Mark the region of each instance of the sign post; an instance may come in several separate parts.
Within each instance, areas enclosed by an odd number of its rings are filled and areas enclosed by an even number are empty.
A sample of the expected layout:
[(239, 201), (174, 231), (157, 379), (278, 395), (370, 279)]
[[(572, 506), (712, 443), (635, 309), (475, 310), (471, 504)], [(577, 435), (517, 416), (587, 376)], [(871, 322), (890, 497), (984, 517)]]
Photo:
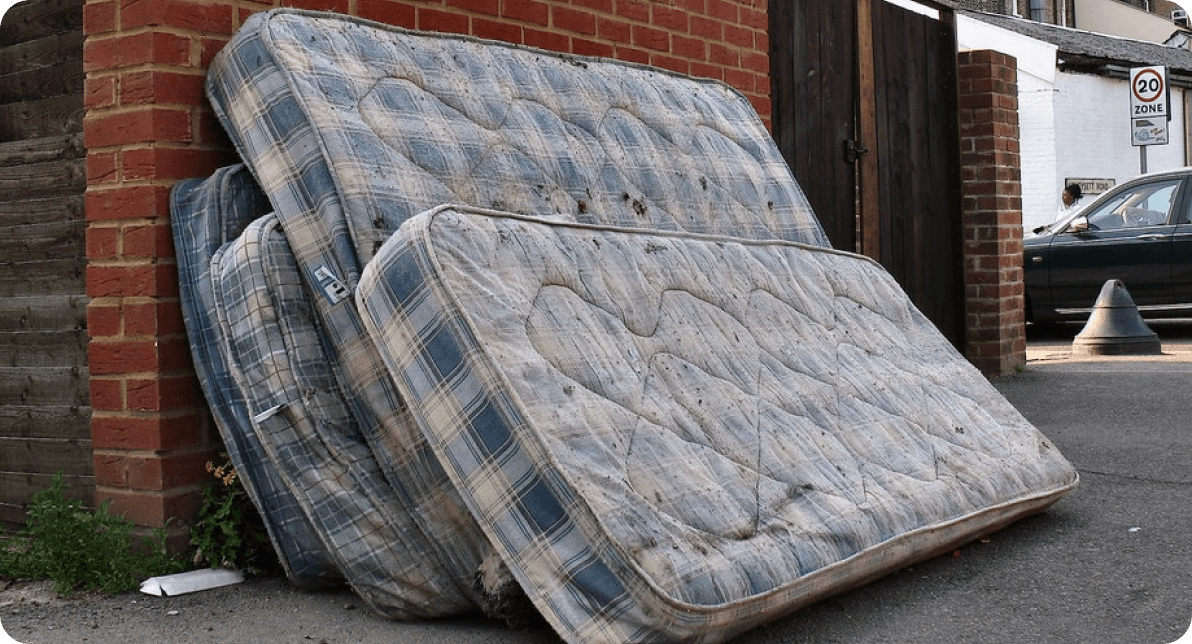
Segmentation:
[(1168, 123), (1171, 117), (1167, 68), (1163, 66), (1150, 66), (1130, 69), (1130, 115), (1132, 127), (1132, 144), (1140, 149), (1140, 172), (1147, 173), (1147, 145), (1164, 145), (1169, 142)]

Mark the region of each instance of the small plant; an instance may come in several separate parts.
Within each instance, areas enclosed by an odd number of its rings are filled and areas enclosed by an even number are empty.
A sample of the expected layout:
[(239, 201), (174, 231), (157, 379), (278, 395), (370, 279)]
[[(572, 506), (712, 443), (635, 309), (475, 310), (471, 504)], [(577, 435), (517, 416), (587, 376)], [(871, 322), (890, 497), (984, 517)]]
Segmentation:
[(218, 465), (212, 462), (207, 462), (207, 469), (217, 481), (203, 489), (203, 503), (198, 512), (196, 524), (190, 529), (190, 542), (194, 550), (193, 562), (196, 566), (205, 565), (243, 570), (247, 572), (258, 572), (278, 566), (262, 520), (240, 483), (237, 473), (225, 454), (221, 454), (222, 463)]
[(56, 593), (67, 595), (80, 588), (88, 589), (99, 588), (112, 594), (136, 588), (141, 578), (182, 571), (186, 564), (173, 558), (165, 546), (165, 528), (153, 529), (151, 537), (143, 539), (140, 550), (134, 550), (132, 534), (133, 523), (109, 512), (110, 500), (106, 500), (93, 510), (86, 509), (81, 502), (65, 497), (62, 472), (54, 476), (50, 487), (35, 494), (27, 513), (26, 527), (13, 538), (0, 539), (0, 574), (20, 578), (48, 578), (54, 582)]

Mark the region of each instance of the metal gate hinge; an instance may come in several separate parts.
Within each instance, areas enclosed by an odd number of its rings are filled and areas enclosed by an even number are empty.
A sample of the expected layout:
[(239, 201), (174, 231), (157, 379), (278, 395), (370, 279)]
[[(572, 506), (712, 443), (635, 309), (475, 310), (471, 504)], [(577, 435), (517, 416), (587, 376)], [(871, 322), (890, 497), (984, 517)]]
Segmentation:
[(843, 141), (844, 145), (844, 154), (846, 163), (856, 163), (862, 155), (868, 154), (869, 150), (858, 142), (858, 141), (847, 139)]

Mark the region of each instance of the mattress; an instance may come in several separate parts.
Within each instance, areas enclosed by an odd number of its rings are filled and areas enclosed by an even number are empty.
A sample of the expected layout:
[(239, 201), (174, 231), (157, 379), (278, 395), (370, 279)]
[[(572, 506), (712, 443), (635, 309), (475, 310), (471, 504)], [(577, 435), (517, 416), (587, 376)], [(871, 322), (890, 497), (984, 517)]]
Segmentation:
[(567, 642), (719, 641), (823, 597), (955, 547), (1055, 501), (1078, 484), (1075, 469), (935, 329), (880, 266), (864, 257), (791, 242), (569, 223), (459, 207), (443, 207), (410, 219), (365, 269), (355, 297), (404, 401), (465, 502), (540, 611)]
[[(620, 62), (560, 54), (460, 36), (411, 32), (337, 14), (280, 9), (252, 15), (211, 63), (207, 87), (215, 112), (285, 223), (297, 256), (320, 251), (347, 271), (338, 277), (351, 286), (378, 246), (409, 217), (442, 204), (455, 203), (604, 224), (782, 239), (825, 245), (827, 241), (797, 183), (750, 102), (727, 85)], [(305, 219), (302, 231), (291, 231), (292, 219)]]
[[(831, 249), (805, 198), (749, 101), (725, 85), (619, 62), (563, 55), (464, 37), (417, 33), (327, 13), (277, 9), (254, 14), (211, 63), (207, 88), (213, 108), (275, 212), (215, 258), (228, 323), (226, 347), (261, 444), (338, 565), (379, 547), (399, 577), (388, 586), (363, 564), (347, 576), (374, 585), (374, 604), (400, 618), (451, 614), (519, 586), (568, 642), (718, 641), (828, 595), (937, 553), (1048, 505), (1077, 485), (1074, 469), (931, 326), (878, 264)], [(396, 505), (369, 499), (389, 517), (361, 529), (354, 509), (321, 477), (366, 463), (366, 451), (376, 463), (334, 482), (350, 497), (389, 485)], [(356, 536), (385, 524), (396, 540), (354, 550)], [(304, 394), (311, 389), (340, 392), (322, 401)], [(422, 577), (421, 597), (401, 584)]]
[(549, 53), (466, 38), (418, 34), (332, 14), (280, 9), (254, 14), (210, 64), (207, 88), (214, 110), (274, 208), (305, 283), (345, 397), (356, 402), (351, 411), (383, 472), (433, 549), (421, 556), (450, 570), (460, 587), (470, 585), (496, 553), (409, 415), (351, 298), (361, 272), (378, 248), (409, 217), (445, 202), (460, 202), (588, 221), (826, 243), (822, 230), (759, 118), (742, 96), (721, 83), (695, 80), (642, 67)]
[(422, 555), (433, 550), (385, 478), (355, 420), (333, 374), (333, 365), (291, 252), (274, 215), (254, 220), (236, 239), (220, 248), (211, 259), (211, 281), (216, 311), (225, 344), (221, 348), (244, 399), (262, 452), (257, 457), (272, 465), (321, 540), (329, 556), (354, 590), (381, 616), (407, 620), (450, 615), (475, 609), (471, 588), (458, 588), (451, 574)]
[(251, 221), (269, 211), (268, 201), (242, 163), (221, 169), (208, 178), (178, 182), (171, 192), (171, 220), (179, 275), (180, 301), (196, 374), (229, 457), (250, 500), (258, 510), (285, 573), (292, 583), (302, 588), (315, 588), (342, 583), (342, 579), (296, 501), (284, 484), (273, 462), (269, 460), (254, 432), (245, 401), (221, 350), (225, 339), (215, 315), (216, 301), (210, 279), (210, 261), (221, 246), (238, 236)]

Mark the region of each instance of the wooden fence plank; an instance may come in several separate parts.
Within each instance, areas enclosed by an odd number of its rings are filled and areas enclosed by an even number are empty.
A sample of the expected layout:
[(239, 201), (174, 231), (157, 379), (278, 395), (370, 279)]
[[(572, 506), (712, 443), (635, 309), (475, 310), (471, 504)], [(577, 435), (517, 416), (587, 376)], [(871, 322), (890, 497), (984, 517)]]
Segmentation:
[(0, 405), (12, 405), (25, 406), (34, 405), (57, 406), (84, 406), (89, 404), (89, 383), (87, 370), (71, 367), (48, 367), (44, 368), (24, 367), (14, 368), (0, 366)]
[[(25, 508), (35, 493), (51, 487), (53, 473), (32, 473), (0, 472), (0, 523), (11, 525), (23, 525), (25, 521)], [(69, 475), (64, 474), (63, 481), (66, 486), (65, 496), (83, 501), (88, 507), (94, 503), (94, 478), (89, 471), (87, 474)]]
[(82, 132), (73, 132), (59, 135), (24, 140), (0, 142), (0, 167), (30, 164), (85, 157), (86, 153)]
[(85, 328), (87, 323), (87, 309), (89, 298), (82, 294), (69, 294), (65, 295), (31, 295), (23, 297), (0, 298), (0, 333), (26, 331), (71, 332)]
[(44, 472), (53, 473), (60, 471), (76, 475), (90, 473), (92, 459), (90, 439), (23, 439), (0, 437), (0, 471), (28, 473)]
[(86, 260), (81, 257), (77, 258), (38, 262), (25, 262), (19, 263), (0, 260), (0, 298), (9, 297), (26, 296), (31, 294), (56, 295), (66, 295), (84, 292)]
[(80, 61), (80, 70), (85, 37), (82, 29), (68, 32), (58, 32), (48, 36), (16, 44), (0, 47), (0, 76), (45, 67), (53, 64), (70, 60)]
[(71, 332), (0, 332), (0, 364), (16, 367), (69, 367), (85, 369), (88, 364), (86, 351), (88, 339), (85, 329)]
[(81, 31), (83, 27), (82, 1), (76, 0), (32, 0), (34, 1), (19, 2), (11, 7), (0, 23), (0, 45), (10, 45), (71, 31)]
[(75, 220), (6, 228), (0, 227), (0, 256), (11, 262), (33, 262), (72, 258), (77, 257), (85, 242), (86, 221)]
[(81, 131), (84, 111), (82, 94), (73, 94), (61, 96), (0, 105), (0, 141), (10, 141), (59, 135)]
[(89, 406), (53, 406), (7, 405), (0, 407), (0, 436), (12, 438), (35, 439), (74, 439), (85, 438), (90, 435), (90, 422), (91, 410)]
[(858, 251), (877, 261), (881, 261), (881, 214), (883, 205), (879, 179), (883, 158), (880, 153), (881, 143), (878, 126), (878, 96), (875, 85), (876, 65), (872, 0), (859, 0), (857, 4), (858, 18), (856, 29), (858, 41), (858, 126), (860, 139), (864, 141), (868, 152), (859, 159), (858, 167), (859, 215), (859, 237)]
[(0, 228), (25, 225), (33, 225), (51, 222), (71, 220), (82, 220), (84, 216), (84, 196), (80, 193), (29, 199), (21, 199), (0, 203)]
[(67, 60), (51, 65), (27, 69), (0, 76), (0, 103), (10, 103), (47, 97), (78, 93), (83, 91), (84, 77), (81, 60)]
[(5, 167), (0, 174), (0, 201), (6, 201), (56, 195), (64, 193), (82, 193), (86, 187), (86, 179), (85, 158), (75, 158)]

